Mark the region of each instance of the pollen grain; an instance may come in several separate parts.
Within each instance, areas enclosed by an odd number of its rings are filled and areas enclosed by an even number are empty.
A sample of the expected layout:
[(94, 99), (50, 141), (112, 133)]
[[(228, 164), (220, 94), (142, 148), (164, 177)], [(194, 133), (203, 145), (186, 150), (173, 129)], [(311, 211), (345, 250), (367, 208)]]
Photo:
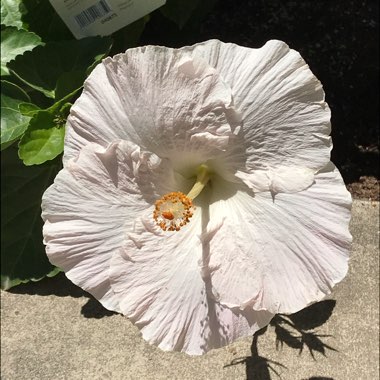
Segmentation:
[(166, 194), (155, 202), (155, 208), (153, 213), (153, 217), (157, 225), (164, 231), (178, 231), (189, 222), (191, 217), (193, 216), (194, 208), (192, 200), (187, 196), (180, 192), (173, 192)]

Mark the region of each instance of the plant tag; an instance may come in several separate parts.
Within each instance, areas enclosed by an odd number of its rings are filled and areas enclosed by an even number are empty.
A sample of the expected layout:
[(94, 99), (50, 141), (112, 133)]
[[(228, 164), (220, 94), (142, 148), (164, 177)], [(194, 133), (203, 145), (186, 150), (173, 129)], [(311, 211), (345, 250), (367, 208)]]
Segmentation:
[(165, 4), (166, 0), (49, 0), (52, 5), (73, 34), (78, 39), (86, 37), (99, 35), (104, 36), (109, 35), (114, 32), (133, 22)]

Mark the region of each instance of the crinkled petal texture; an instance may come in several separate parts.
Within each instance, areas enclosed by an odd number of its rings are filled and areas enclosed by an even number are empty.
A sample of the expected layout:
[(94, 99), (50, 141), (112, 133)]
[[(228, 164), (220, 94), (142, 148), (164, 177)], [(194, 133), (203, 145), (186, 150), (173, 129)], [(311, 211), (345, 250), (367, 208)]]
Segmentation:
[[(83, 148), (77, 158), (69, 160), (62, 171), (58, 174), (53, 185), (44, 193), (42, 205), (42, 216), (45, 222), (43, 231), (47, 254), (51, 262), (65, 271), (68, 278), (76, 284), (92, 294), (108, 309), (119, 311), (118, 300), (109, 286), (109, 262), (112, 255), (122, 247), (126, 231), (133, 228), (135, 216), (145, 212), (159, 196), (182, 184), (175, 180), (173, 172), (165, 160), (161, 160), (155, 155), (140, 151), (139, 147), (132, 143), (124, 141), (118, 141), (105, 148), (93, 143)], [(164, 175), (165, 181), (161, 181)]]
[(162, 158), (169, 158), (177, 170), (186, 171), (216, 156), (225, 150), (240, 121), (232, 106), (232, 95), (230, 87), (223, 81), (215, 69), (203, 59), (185, 54), (180, 50), (154, 46), (147, 46), (129, 50), (125, 53), (104, 60), (92, 73), (85, 83), (84, 90), (80, 98), (72, 108), (69, 119), (66, 139), (65, 160), (75, 155), (80, 148), (89, 141), (106, 144), (120, 138), (133, 141), (143, 148), (153, 152)]
[[(337, 170), (330, 163), (330, 110), (325, 102), (323, 88), (299, 54), (280, 41), (270, 41), (260, 49), (250, 49), (214, 40), (180, 49), (151, 46), (136, 48), (104, 61), (96, 67), (85, 83), (83, 93), (72, 108), (68, 119), (63, 170), (43, 198), (44, 235), (48, 256), (52, 263), (64, 269), (70, 279), (100, 300), (106, 308), (122, 312), (139, 326), (145, 339), (165, 350), (178, 350), (193, 354), (201, 354), (252, 333), (269, 322), (274, 313), (292, 313), (322, 298), (346, 274), (348, 254), (351, 237), (348, 230), (351, 199)], [(195, 202), (197, 208), (189, 224), (178, 232), (163, 232), (154, 223), (152, 217), (154, 201), (169, 192), (190, 190), (187, 179), (195, 175), (199, 164), (207, 164), (214, 175), (208, 188)]]
[(200, 57), (208, 62), (231, 88), (235, 106), (240, 113), (244, 123), (243, 127), (248, 170), (275, 168), (279, 165), (310, 168), (316, 171), (322, 169), (329, 161), (329, 154), (331, 149), (330, 130), (330, 113), (321, 84), (297, 51), (291, 50), (285, 42), (274, 40), (268, 41), (262, 48), (254, 49), (243, 47), (230, 43), (224, 43), (217, 40), (211, 40), (183, 49), (196, 57)]
[(260, 328), (268, 324), (273, 315), (266, 311), (255, 311), (248, 307), (243, 310), (228, 308), (216, 302), (212, 295), (208, 264), (209, 247), (199, 236), (202, 232), (201, 222), (202, 216), (202, 209), (198, 206), (192, 221), (179, 233), (170, 233), (164, 232), (152, 223), (151, 215), (141, 219), (135, 224), (134, 229), (128, 236), (124, 249), (113, 256), (110, 268), (111, 287), (120, 301), (119, 305), (121, 312), (130, 318), (141, 330), (144, 339), (164, 350), (175, 350), (194, 355), (202, 354), (213, 348), (218, 348), (230, 343), (238, 338), (252, 334)]
[[(304, 175), (298, 177), (297, 189), (301, 187), (305, 189), (311, 185), (310, 176), (328, 164), (331, 147), (330, 130), (330, 110), (324, 99), (324, 92), (320, 83), (299, 54), (280, 41), (270, 41), (258, 50), (213, 40), (189, 47), (175, 49), (153, 46), (139, 47), (103, 61), (92, 73), (86, 82), (81, 97), (72, 108), (67, 127), (65, 161), (73, 156), (88, 142), (96, 142), (105, 145), (117, 139), (127, 139), (160, 156), (171, 159), (176, 168), (184, 173), (207, 161), (223, 176), (231, 180), (233, 175), (242, 180), (255, 191), (272, 191), (270, 178), (283, 172), (276, 170), (279, 164), (286, 170), (300, 169)], [(286, 192), (289, 188), (280, 187), (278, 192)], [(239, 138), (235, 138), (241, 125)]]
[(219, 302), (229, 307), (244, 307), (249, 306), (256, 310), (264, 309), (274, 313), (293, 313), (322, 298), (331, 292), (332, 287), (346, 276), (351, 238), (348, 228), (350, 217), (351, 197), (344, 185), (338, 170), (331, 164), (317, 174), (315, 184), (306, 190), (294, 194), (282, 193), (274, 197), (268, 192), (253, 194), (222, 184), (215, 185), (210, 208), (210, 219), (209, 230), (214, 232), (210, 241), (210, 265), (216, 269), (211, 277)]
[(63, 269), (70, 280), (96, 297), (106, 308), (120, 312), (131, 318), (141, 329), (145, 339), (166, 350), (178, 350), (193, 354), (202, 354), (213, 348), (221, 347), (239, 338), (253, 333), (260, 328), (268, 324), (273, 315), (264, 311), (255, 311), (248, 307), (244, 310), (231, 310), (215, 302), (207, 285), (209, 278), (202, 275), (202, 243), (199, 237), (202, 233), (200, 208), (198, 208), (188, 229), (177, 234), (164, 232), (154, 225), (152, 215), (154, 201), (174, 189), (188, 191), (188, 182), (174, 173), (167, 160), (161, 160), (154, 154), (142, 151), (137, 145), (126, 141), (117, 141), (105, 148), (93, 142), (82, 148), (78, 157), (67, 161), (65, 167), (57, 176), (54, 183), (45, 193), (43, 198), (44, 240), (48, 257), (53, 264)]

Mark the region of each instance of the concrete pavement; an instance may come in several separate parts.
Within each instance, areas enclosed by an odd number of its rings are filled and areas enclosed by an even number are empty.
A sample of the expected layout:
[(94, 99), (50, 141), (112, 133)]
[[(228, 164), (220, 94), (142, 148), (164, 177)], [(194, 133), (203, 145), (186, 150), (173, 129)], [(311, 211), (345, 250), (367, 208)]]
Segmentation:
[[(1, 379), (8, 380), (112, 379), (117, 380), (144, 379), (243, 379), (266, 380), (280, 378), (286, 380), (322, 379), (347, 380), (374, 380), (379, 379), (379, 222), (379, 203), (357, 200), (354, 203), (351, 229), (354, 239), (349, 273), (345, 280), (335, 288), (329, 299), (309, 310), (310, 314), (283, 320), (279, 317), (260, 335), (243, 339), (223, 349), (215, 350), (201, 357), (192, 357), (179, 353), (166, 353), (144, 342), (138, 331), (126, 318), (103, 309), (94, 299), (72, 284), (62, 275), (36, 283), (25, 284), (2, 293), (1, 312), (2, 319), (1, 332)], [(296, 328), (290, 328), (290, 323), (295, 324)], [(312, 324), (313, 330), (307, 330)]]

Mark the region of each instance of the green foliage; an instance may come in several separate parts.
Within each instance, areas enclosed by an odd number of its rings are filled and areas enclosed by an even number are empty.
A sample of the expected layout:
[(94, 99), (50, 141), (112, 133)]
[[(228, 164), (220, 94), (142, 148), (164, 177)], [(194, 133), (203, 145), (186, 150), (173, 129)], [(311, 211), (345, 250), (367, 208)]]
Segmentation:
[(21, 2), (20, 0), (1, 0), (1, 24), (7, 26), (14, 26), (18, 28), (22, 28), (22, 22), (21, 20), (22, 14), (20, 10)]
[(47, 275), (53, 275), (59, 271), (48, 262), (42, 240), (41, 198), (43, 193), (52, 182), (60, 167), (60, 162), (52, 161), (43, 165), (30, 167), (24, 166), (17, 156), (17, 147), (12, 146), (1, 153), (1, 168), (2, 172), (1, 191), (1, 226), (2, 230), (1, 249), (1, 288), (7, 289), (23, 282), (40, 279)]
[(42, 194), (51, 183), (60, 167), (60, 155), (63, 150), (66, 120), (71, 106), (69, 102), (77, 96), (87, 76), (100, 60), (108, 54), (112, 45), (112, 38), (93, 37), (75, 41), (51, 6), (47, 1), (31, 0), (25, 2), (8, 0), (1, 3), (1, 48), (2, 52), (1, 65), (1, 126), (2, 208), (1, 285), (4, 290), (20, 283), (56, 274), (59, 270), (50, 264), (46, 256), (42, 240), (42, 224), (40, 207)]
[[(20, 79), (35, 90), (40, 91), (46, 96), (54, 99), (56, 86), (61, 77), (64, 76), (61, 80), (78, 81), (78, 73), (82, 73), (82, 80), (90, 66), (99, 61), (109, 52), (113, 41), (109, 38), (90, 37), (81, 40), (77, 40), (53, 42), (48, 43), (44, 46), (40, 46), (18, 57), (8, 65), (9, 69)], [(82, 82), (77, 88), (81, 86)]]
[(32, 117), (40, 108), (36, 105), (33, 103), (20, 103), (18, 106), (18, 108), (19, 112), (23, 115)]
[(14, 27), (10, 27), (1, 31), (1, 74), (9, 74), (8, 70), (6, 65), (19, 55), (21, 55), (25, 52), (31, 50), (35, 47), (42, 44), (40, 37), (35, 34), (22, 29), (18, 29)]
[(69, 95), (69, 98), (74, 95), (77, 91), (81, 89), (84, 82), (87, 76), (85, 71), (76, 70), (78, 71), (65, 72), (60, 75), (56, 83), (56, 86), (54, 92), (56, 101), (60, 100), (64, 98)]
[(30, 101), (28, 95), (20, 88), (14, 84), (6, 81), (1, 81), (1, 145), (2, 149), (9, 145), (8, 143), (12, 142), (22, 135), (27, 128), (30, 120), (30, 117), (24, 115), (19, 112), (19, 104)]
[(61, 117), (48, 110), (40, 110), (35, 113), (30, 122), (27, 131), (23, 136), (19, 144), (19, 156), (23, 161), (25, 165), (38, 165), (54, 158), (63, 152), (64, 138), (65, 129), (64, 128), (64, 116)]
[[(81, 91), (85, 80), (93, 68), (109, 53), (117, 54), (137, 45), (148, 23), (156, 23), (153, 29), (165, 29), (166, 22), (178, 30), (198, 23), (204, 10), (217, 0), (212, 0), (208, 2), (176, 0), (168, 0), (163, 10), (154, 12), (159, 18), (148, 15), (119, 30), (109, 37), (89, 37), (76, 41), (67, 27), (47, 0), (1, 0), (1, 156), (2, 178), (2, 206), (1, 285), (4, 290), (20, 283), (39, 279), (56, 274), (59, 270), (50, 264), (47, 259), (42, 241), (42, 221), (40, 215), (41, 196), (52, 182), (61, 165), (61, 156), (64, 146), (65, 125), (71, 106)], [(179, 37), (169, 31), (168, 35), (174, 38)], [(190, 26), (185, 33), (195, 29)]]
[(22, 18), (23, 22), (27, 29), (32, 31), (41, 37), (44, 42), (68, 40), (74, 39), (70, 31), (56, 12), (48, 0), (24, 0), (23, 5), (25, 8), (25, 13)]

